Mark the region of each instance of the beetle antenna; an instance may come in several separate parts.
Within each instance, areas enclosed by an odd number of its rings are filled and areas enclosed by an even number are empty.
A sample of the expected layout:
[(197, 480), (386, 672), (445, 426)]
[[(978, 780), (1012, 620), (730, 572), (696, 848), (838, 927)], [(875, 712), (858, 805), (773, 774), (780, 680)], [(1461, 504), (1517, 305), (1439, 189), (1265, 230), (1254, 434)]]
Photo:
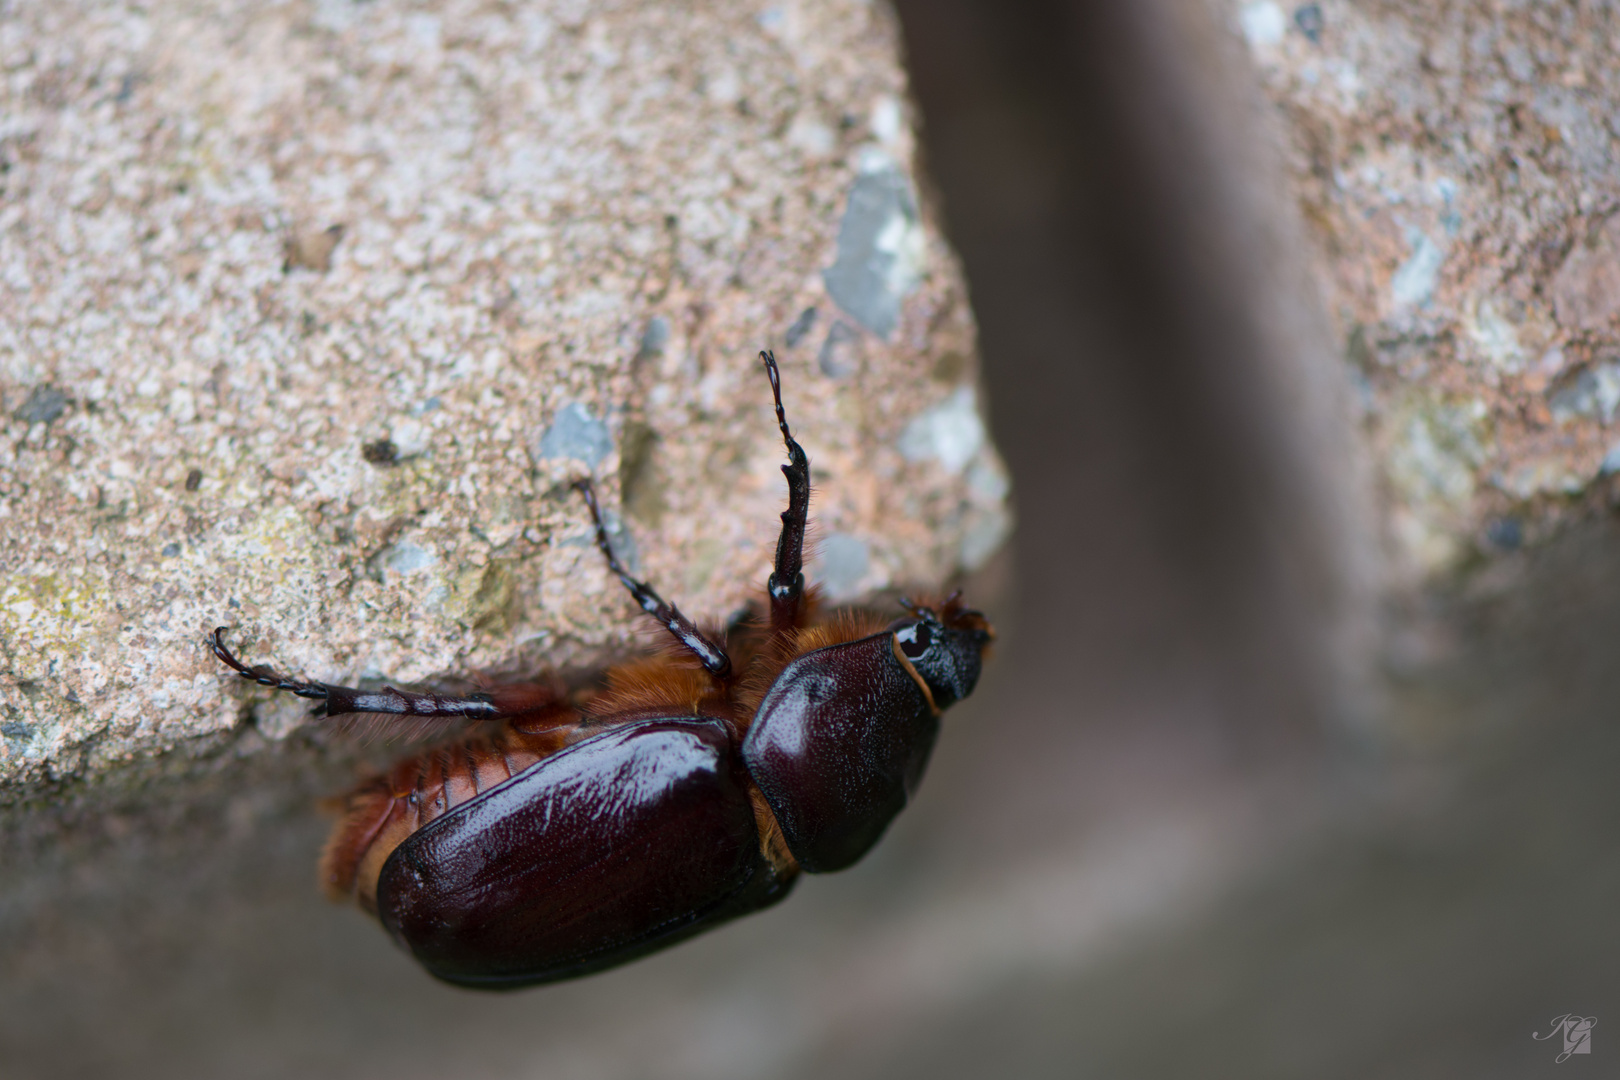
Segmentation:
[(288, 679), (267, 668), (257, 669), (249, 668), (238, 660), (224, 645), (222, 636), (227, 628), (222, 626), (214, 629), (209, 642), (211, 650), (215, 656), (242, 677), (253, 681), (260, 685), (290, 692), (300, 697), (323, 700), (328, 699), (328, 689), (324, 684), (303, 682)]

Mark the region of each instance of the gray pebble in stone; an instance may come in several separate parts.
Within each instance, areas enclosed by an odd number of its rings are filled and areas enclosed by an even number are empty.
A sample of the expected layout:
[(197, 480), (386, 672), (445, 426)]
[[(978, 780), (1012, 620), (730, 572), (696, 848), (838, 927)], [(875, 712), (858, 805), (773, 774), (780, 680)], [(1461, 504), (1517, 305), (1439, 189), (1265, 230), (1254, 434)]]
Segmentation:
[(937, 460), (949, 473), (958, 474), (974, 458), (985, 441), (986, 432), (977, 411), (973, 389), (965, 386), (959, 388), (950, 398), (914, 418), (902, 433), (897, 445), (903, 456), (912, 461)]
[(654, 355), (662, 353), (668, 342), (670, 335), (670, 325), (667, 319), (662, 316), (653, 316), (648, 322), (644, 331), (640, 345), (640, 351), (645, 355)]
[(379, 577), (386, 581), (389, 575), (400, 576), (415, 573), (425, 569), (438, 561), (437, 555), (411, 540), (400, 540), (373, 557), (372, 564)]
[(960, 555), (963, 566), (970, 571), (978, 569), (1002, 546), (1011, 531), (1011, 518), (997, 507), (983, 513), (967, 529), (962, 540)]
[(69, 399), (64, 393), (53, 387), (43, 385), (35, 387), (26, 401), (14, 414), (17, 419), (27, 424), (41, 423), (50, 424), (61, 416), (66, 410)]
[(1306, 38), (1314, 44), (1319, 44), (1325, 23), (1320, 3), (1309, 3), (1298, 6), (1294, 13), (1295, 24)]
[(858, 332), (841, 321), (835, 321), (829, 330), (818, 356), (818, 365), (823, 374), (835, 379), (845, 378), (854, 373), (859, 365), (854, 346), (858, 338)]
[(1398, 308), (1418, 307), (1427, 303), (1433, 296), (1445, 258), (1445, 251), (1427, 235), (1416, 229), (1409, 229), (1407, 239), (1413, 252), (1393, 275), (1390, 286), (1393, 303)]
[(1620, 404), (1620, 364), (1609, 362), (1584, 369), (1570, 382), (1554, 390), (1548, 397), (1548, 405), (1555, 422), (1566, 423), (1579, 416), (1594, 418), (1606, 424), (1612, 421)]
[(981, 457), (975, 461), (969, 469), (966, 478), (970, 490), (987, 504), (999, 504), (1004, 501), (1009, 491), (1010, 483), (1006, 473), (994, 459)]
[(593, 468), (612, 452), (612, 439), (606, 424), (594, 417), (587, 407), (575, 401), (559, 410), (550, 426), (546, 429), (539, 440), (537, 457), (552, 460), (571, 459), (580, 461)]
[(1500, 518), (1490, 522), (1486, 529), (1486, 537), (1491, 544), (1502, 550), (1509, 551), (1518, 549), (1523, 544), (1523, 529), (1521, 524), (1516, 518)]
[(804, 309), (787, 330), (784, 337), (785, 345), (790, 348), (796, 347), (812, 330), (817, 319), (818, 311), (816, 307), (812, 306)]
[(856, 596), (869, 568), (870, 556), (868, 544), (857, 537), (841, 533), (835, 533), (826, 537), (821, 543), (812, 569), (819, 584), (829, 600), (836, 602), (846, 600)]
[(880, 337), (888, 338), (898, 324), (901, 301), (919, 282), (923, 252), (916, 200), (907, 177), (891, 163), (864, 172), (854, 182), (840, 226), (835, 264), (822, 273), (826, 290), (845, 312)]
[(1608, 447), (1600, 466), (1600, 475), (1611, 475), (1620, 472), (1620, 441)]
[(425, 453), (430, 445), (431, 429), (419, 421), (408, 419), (401, 419), (393, 424), (390, 430), (390, 441), (394, 444), (397, 461), (419, 456)]

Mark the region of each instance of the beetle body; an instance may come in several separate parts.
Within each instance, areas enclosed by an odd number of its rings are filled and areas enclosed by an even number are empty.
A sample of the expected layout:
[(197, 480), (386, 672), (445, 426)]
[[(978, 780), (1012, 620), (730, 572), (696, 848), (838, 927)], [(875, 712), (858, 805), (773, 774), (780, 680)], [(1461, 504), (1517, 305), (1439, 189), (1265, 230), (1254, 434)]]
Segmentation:
[(377, 910), (384, 924), (434, 975), (479, 986), (560, 978), (605, 968), (687, 936), (723, 918), (755, 909), (785, 894), (787, 886), (761, 855), (754, 816), (728, 734), (719, 722), (686, 717), (635, 721), (574, 744), (411, 835), (385, 862), (377, 889)]
[(802, 550), (809, 495), (808, 462), (785, 422), (775, 359), (763, 353), (788, 454), (789, 505), (768, 586), (769, 613), (716, 642), (620, 566), (611, 549), (591, 486), (580, 483), (602, 553), (642, 608), (672, 634), (675, 649), (607, 670), (599, 685), (568, 689), (551, 682), (515, 685), (463, 697), (356, 689), (296, 681), (236, 661), (215, 631), (214, 654), (246, 678), (323, 702), (327, 714), (378, 713), (403, 719), (487, 721), (486, 729), (406, 759), (352, 793), (320, 863), (323, 883), (334, 897), (354, 896), (435, 977), (469, 987), (509, 988), (588, 974), (635, 958), (784, 898), (800, 871), (827, 872), (850, 866), (868, 851), (916, 789), (938, 732), (940, 712), (972, 690), (991, 631), (983, 617), (951, 598), (937, 607), (915, 605), (898, 621), (860, 610), (821, 620), (803, 587)]

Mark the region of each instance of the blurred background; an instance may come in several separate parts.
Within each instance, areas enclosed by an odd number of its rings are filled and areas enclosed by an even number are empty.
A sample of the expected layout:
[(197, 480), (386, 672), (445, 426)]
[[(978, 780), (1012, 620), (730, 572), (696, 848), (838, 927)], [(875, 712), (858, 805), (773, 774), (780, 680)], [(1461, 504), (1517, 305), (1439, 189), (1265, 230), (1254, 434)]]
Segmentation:
[[(72, 841), (91, 850), (29, 852), (44, 871), (1, 899), (0, 1075), (10, 1077), (878, 1077), (1495, 1077), (1613, 1073), (1606, 1021), (1620, 1022), (1619, 732), (1620, 534), (1600, 519), (1512, 559), (1513, 574), (1480, 572), (1387, 611), (1353, 590), (1356, 545), (1316, 486), (1353, 473), (1276, 376), (1278, 353), (1315, 347), (1310, 312), (1291, 324), (1289, 303), (1308, 295), (1266, 245), (1267, 165), (1244, 139), (1240, 93), (1230, 128), (1212, 124), (1221, 46), (1199, 39), (1169, 4), (899, 0), (934, 201), (964, 262), (979, 322), (991, 426), (1013, 474), (1020, 525), (1008, 549), (965, 586), (1001, 629), (997, 656), (972, 699), (952, 712), (920, 797), (874, 854), (850, 872), (802, 881), (792, 902), (629, 967), (583, 981), (505, 996), (477, 996), (431, 983), (359, 913), (322, 902), (310, 868), (327, 826), (312, 805), (344, 780), (312, 747), (288, 749), (281, 791), (243, 793), (222, 816), (180, 804)], [(1532, 1039), (1566, 1013), (1597, 1017), (1592, 1053), (1555, 1065), (1553, 1042)]]

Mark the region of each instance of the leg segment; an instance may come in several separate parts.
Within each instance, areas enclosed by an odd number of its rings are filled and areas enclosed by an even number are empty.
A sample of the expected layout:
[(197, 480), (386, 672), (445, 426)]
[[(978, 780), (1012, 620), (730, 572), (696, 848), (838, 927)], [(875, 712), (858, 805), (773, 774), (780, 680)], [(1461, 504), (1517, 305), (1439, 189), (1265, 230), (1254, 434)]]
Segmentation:
[(788, 482), (789, 506), (781, 515), (782, 525), (773, 571), (767, 583), (771, 604), (771, 624), (773, 631), (782, 631), (797, 626), (804, 586), (802, 559), (810, 493), (810, 481), (807, 457), (801, 446), (792, 437), (782, 404), (779, 372), (773, 353), (765, 351), (760, 354), (771, 383), (777, 419), (790, 459), (782, 468)]
[(216, 657), (242, 677), (263, 685), (321, 702), (327, 717), (356, 713), (370, 713), (425, 718), (487, 720), (497, 719), (509, 714), (498, 706), (491, 695), (479, 693), (458, 697), (411, 693), (388, 687), (373, 692), (327, 684), (291, 680), (265, 667), (250, 668), (239, 661), (224, 645), (222, 636), (226, 628), (218, 627), (211, 636), (210, 647)]
[(731, 661), (724, 649), (712, 642), (673, 605), (667, 603), (648, 585), (631, 577), (614, 555), (590, 480), (581, 479), (574, 485), (583, 495), (592, 516), (597, 544), (612, 571), (630, 592), (640, 607), (655, 619), (716, 678), (725, 678), (731, 670)]

